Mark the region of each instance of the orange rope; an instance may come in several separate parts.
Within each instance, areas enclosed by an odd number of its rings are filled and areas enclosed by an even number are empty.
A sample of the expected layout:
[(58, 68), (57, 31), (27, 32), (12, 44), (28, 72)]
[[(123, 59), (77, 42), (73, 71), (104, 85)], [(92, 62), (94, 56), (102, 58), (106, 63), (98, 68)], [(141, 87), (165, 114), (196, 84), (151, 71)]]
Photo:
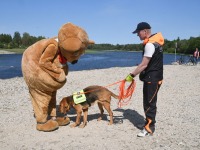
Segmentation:
[[(119, 86), (119, 98), (118, 107), (121, 108), (123, 106), (128, 104), (131, 98), (133, 93), (134, 93), (136, 85), (136, 82), (133, 80), (130, 84), (126, 90), (125, 88), (126, 84), (126, 80), (124, 79), (125, 80), (121, 80), (113, 83), (106, 86), (102, 86), (101, 88), (97, 88), (86, 92), (81, 92), (78, 94), (83, 94), (92, 92), (102, 88), (104, 88), (117, 84), (121, 82), (121, 84)], [(127, 99), (128, 97), (129, 99), (125, 101), (125, 99)]]
[[(126, 80), (123, 80), (120, 85), (119, 88), (119, 93), (120, 91), (119, 95), (119, 99), (118, 106), (120, 108), (123, 106), (128, 104), (131, 98), (133, 93), (134, 93), (136, 85), (136, 82), (133, 80), (130, 84), (127, 89), (125, 89), (126, 87), (125, 88), (126, 84)], [(129, 98), (128, 100), (124, 100), (128, 98)]]
[(83, 94), (92, 92), (102, 88), (104, 88), (117, 84), (121, 82), (123, 82), (123, 80), (119, 81), (113, 83), (106, 86), (101, 86), (101, 88), (97, 88), (92, 90), (90, 90), (86, 92), (81, 92), (78, 94)]

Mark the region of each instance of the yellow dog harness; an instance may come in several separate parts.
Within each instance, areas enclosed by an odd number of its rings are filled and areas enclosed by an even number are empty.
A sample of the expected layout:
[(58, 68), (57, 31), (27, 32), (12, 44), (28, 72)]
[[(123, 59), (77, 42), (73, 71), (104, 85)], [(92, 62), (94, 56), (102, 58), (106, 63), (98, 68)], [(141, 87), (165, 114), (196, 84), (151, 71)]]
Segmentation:
[(81, 92), (74, 92), (73, 95), (73, 99), (75, 104), (79, 104), (83, 102), (86, 102), (86, 97), (83, 90), (79, 91)]

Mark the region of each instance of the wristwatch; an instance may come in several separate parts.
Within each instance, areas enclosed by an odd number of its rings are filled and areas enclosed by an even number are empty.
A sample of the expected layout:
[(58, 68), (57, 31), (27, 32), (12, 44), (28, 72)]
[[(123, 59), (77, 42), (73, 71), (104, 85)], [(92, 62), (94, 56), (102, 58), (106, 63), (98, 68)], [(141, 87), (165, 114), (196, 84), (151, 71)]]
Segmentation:
[(134, 79), (135, 75), (134, 74), (130, 73), (130, 74)]

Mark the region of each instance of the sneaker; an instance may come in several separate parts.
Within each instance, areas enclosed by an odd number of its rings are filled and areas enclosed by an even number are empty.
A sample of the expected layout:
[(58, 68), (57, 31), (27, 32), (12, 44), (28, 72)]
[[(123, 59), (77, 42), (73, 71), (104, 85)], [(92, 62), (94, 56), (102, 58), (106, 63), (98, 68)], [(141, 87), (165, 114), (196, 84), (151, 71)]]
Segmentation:
[(149, 135), (149, 132), (144, 128), (145, 129), (141, 130), (142, 131), (138, 134), (136, 135), (139, 137), (144, 137)]

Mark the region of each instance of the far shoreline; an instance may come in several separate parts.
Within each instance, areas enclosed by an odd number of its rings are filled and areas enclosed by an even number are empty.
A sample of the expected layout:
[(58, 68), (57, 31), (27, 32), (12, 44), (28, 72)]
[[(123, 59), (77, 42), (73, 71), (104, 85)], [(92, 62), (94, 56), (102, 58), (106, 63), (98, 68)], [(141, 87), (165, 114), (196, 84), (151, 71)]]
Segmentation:
[[(0, 49), (0, 54), (23, 54), (23, 52), (27, 49), (7, 49), (9, 50), (5, 49)], [(95, 50), (87, 49), (85, 53), (92, 54), (92, 53), (105, 52), (110, 52), (108, 51), (113, 52), (113, 51), (116, 52), (121, 52), (119, 51), (124, 52), (143, 52), (141, 51), (135, 51), (121, 50)], [(189, 55), (187, 54), (182, 54), (176, 53), (176, 55)], [(164, 52), (163, 54), (175, 54), (173, 53), (168, 53)]]
[(0, 50), (0, 54), (16, 54), (18, 53), (14, 52), (4, 50)]
[[(0, 49), (0, 54), (24, 54), (22, 53), (26, 50), (24, 49), (7, 49), (9, 50), (5, 49)], [(127, 52), (143, 52), (141, 51), (131, 51), (117, 50), (95, 50), (87, 49), (85, 53), (91, 54), (96, 53), (107, 52), (111, 51), (109, 52), (124, 52), (122, 51)]]

